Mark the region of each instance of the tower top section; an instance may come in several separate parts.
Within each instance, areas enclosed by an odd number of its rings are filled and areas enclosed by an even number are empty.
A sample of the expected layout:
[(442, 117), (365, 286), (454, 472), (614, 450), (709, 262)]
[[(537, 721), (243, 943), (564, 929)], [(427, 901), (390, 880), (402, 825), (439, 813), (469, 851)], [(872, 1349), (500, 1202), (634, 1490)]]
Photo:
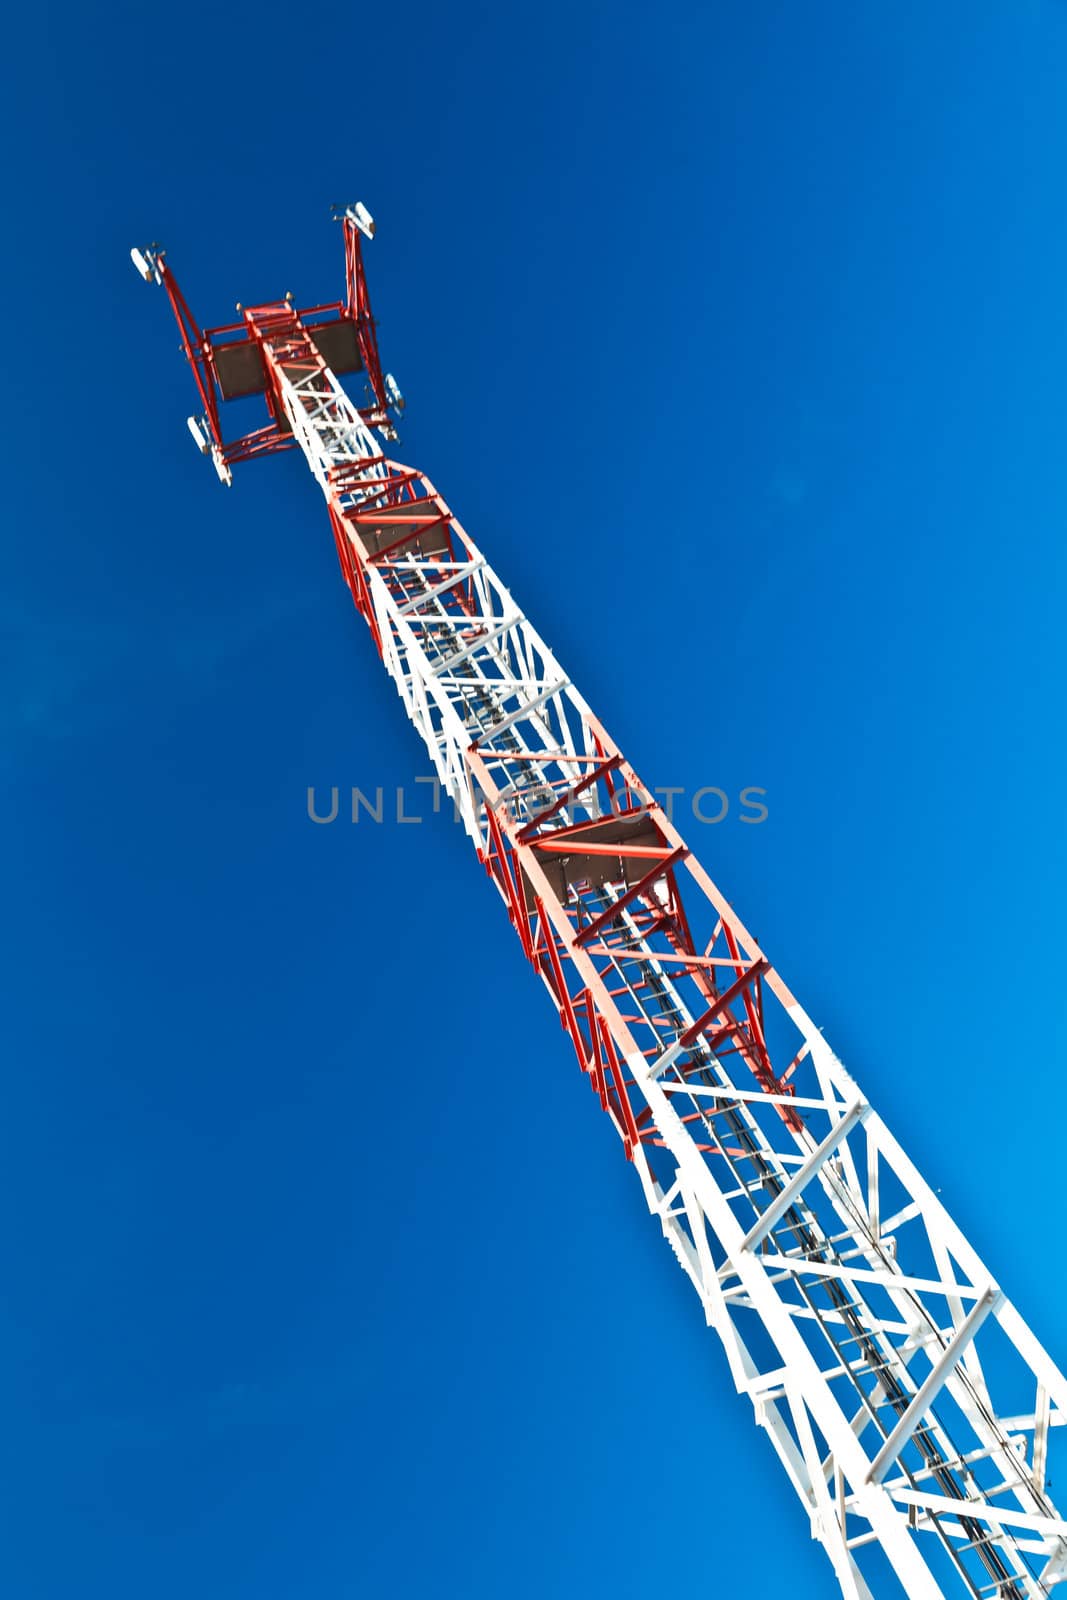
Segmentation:
[[(130, 250), (133, 266), (146, 281), (164, 287), (173, 310), (203, 409), (187, 421), (197, 448), (211, 457), (221, 481), (230, 485), (233, 465), (292, 447), (294, 442), (290, 420), (272, 381), (271, 365), (264, 358), (261, 331), (265, 322), (291, 324), (307, 333), (329, 368), (339, 376), (363, 372), (367, 391), (359, 415), (386, 440), (396, 440), (396, 422), (405, 404), (392, 374), (383, 374), (362, 255), (362, 238), (373, 239), (376, 230), (373, 217), (362, 202), (332, 208), (333, 217), (342, 224), (345, 252), (345, 299), (297, 308), (289, 292), (281, 300), (258, 306), (235, 305), (240, 321), (201, 330), (158, 243)], [(223, 435), (221, 408), (226, 402), (262, 395), (268, 419), (262, 426), (228, 440)]]

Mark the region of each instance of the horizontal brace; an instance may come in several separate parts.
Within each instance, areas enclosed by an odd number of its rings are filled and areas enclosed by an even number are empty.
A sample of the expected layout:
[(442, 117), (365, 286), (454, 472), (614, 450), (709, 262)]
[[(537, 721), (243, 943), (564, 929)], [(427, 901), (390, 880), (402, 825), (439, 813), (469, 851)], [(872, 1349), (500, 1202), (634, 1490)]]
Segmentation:
[[(809, 1321), (851, 1328), (853, 1324), (843, 1312), (812, 1308), (809, 1304), (790, 1304), (784, 1308), (792, 1321)], [(739, 1289), (724, 1291), (724, 1300), (731, 1309), (757, 1310), (747, 1291)], [(879, 1320), (878, 1332), (905, 1336), (910, 1330), (910, 1324), (889, 1320)], [(838, 1375), (843, 1375), (851, 1370), (845, 1363), (840, 1368), (820, 1372), (820, 1376), (827, 1381)]]
[[(1039, 1419), (1036, 1413), (1022, 1416), (1003, 1417), (998, 1419), (1000, 1427), (1007, 1433), (1033, 1431)], [(1057, 1411), (1049, 1413), (1046, 1426), (1051, 1427), (1067, 1425), (1067, 1415)]]
[(661, 1085), (665, 1093), (743, 1102), (763, 1103), (773, 1105), (787, 1105), (795, 1109), (805, 1109), (829, 1112), (839, 1110), (839, 1102), (831, 1103), (821, 1099), (728, 1087), (712, 1087), (704, 1085), (691, 1085), (686, 1082), (668, 1082)]
[(638, 946), (620, 944), (613, 946), (588, 946), (589, 953), (604, 954), (623, 959), (664, 963), (679, 963), (694, 970), (709, 967), (727, 967), (736, 971), (737, 960), (732, 956), (719, 957), (699, 956), (686, 953), (655, 951)]
[(443, 637), (471, 629), (481, 624), (504, 622), (506, 617), (482, 612), (474, 613), (456, 613), (436, 614), (424, 617), (413, 615), (408, 618), (408, 626), (425, 628), (429, 630), (439, 630)]
[(896, 1502), (936, 1512), (971, 1518), (999, 1527), (1004, 1526), (1016, 1526), (1052, 1537), (1067, 1537), (1067, 1520), (991, 1506), (983, 1502), (958, 1499), (905, 1488), (895, 1489), (887, 1484), (885, 1491)]
[(806, 1260), (779, 1254), (766, 1254), (761, 1259), (764, 1267), (794, 1274), (806, 1274), (839, 1278), (843, 1281), (877, 1284), (889, 1290), (903, 1290), (921, 1294), (930, 1294), (952, 1298), (976, 1297), (980, 1292), (972, 1286), (904, 1274), (885, 1269), (855, 1268), (828, 1262)]
[[(392, 526), (408, 526), (417, 527), (427, 524), (433, 524), (447, 519), (449, 514), (438, 509), (418, 512), (385, 506), (376, 508), (357, 510), (350, 520), (359, 525), (366, 525), (371, 527)], [(413, 505), (413, 501), (406, 504)]]
[(396, 617), (406, 617), (409, 613), (430, 602), (465, 578), (471, 576), (486, 565), (484, 559), (465, 564), (444, 581), (430, 588), (395, 611)]
[(532, 838), (528, 841), (533, 848), (572, 855), (585, 855), (657, 860), (665, 860), (676, 854), (671, 847), (642, 847), (628, 846), (624, 843), (611, 844), (583, 843), (567, 837), (557, 841), (550, 837), (544, 838)]
[(768, 1372), (758, 1373), (749, 1380), (746, 1386), (746, 1391), (751, 1399), (768, 1398), (767, 1391), (772, 1390), (785, 1389), (788, 1385), (790, 1376), (789, 1369), (783, 1366), (774, 1369)]
[[(447, 667), (440, 675), (436, 674), (443, 686), (459, 688), (482, 688), (504, 692), (508, 698), (516, 693), (540, 687), (545, 680), (537, 677), (532, 678), (500, 675), (491, 677), (482, 672), (475, 676), (459, 677), (451, 677)], [(554, 685), (550, 692), (555, 692)]]
[(920, 1202), (913, 1200), (890, 1217), (881, 1221), (879, 1227), (879, 1234), (883, 1237), (892, 1233), (902, 1225), (921, 1215), (922, 1207)]
[[(566, 751), (561, 749), (524, 753), (523, 760), (531, 762), (540, 762), (552, 764), (578, 764), (599, 761), (599, 756), (580, 754)], [(494, 759), (503, 759), (503, 756), (494, 753)]]
[(439, 560), (434, 558), (398, 558), (384, 561), (380, 552), (379, 555), (370, 557), (371, 564), (381, 573), (418, 571), (423, 572), (465, 572), (472, 566), (470, 561)]

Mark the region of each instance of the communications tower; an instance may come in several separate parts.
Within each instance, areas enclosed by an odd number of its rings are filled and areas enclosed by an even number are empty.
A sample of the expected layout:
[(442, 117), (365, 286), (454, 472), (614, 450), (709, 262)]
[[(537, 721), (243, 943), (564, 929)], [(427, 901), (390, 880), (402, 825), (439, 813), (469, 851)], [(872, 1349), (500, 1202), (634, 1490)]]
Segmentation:
[[(548, 997), (656, 1218), (723, 1346), (731, 1378), (767, 1435), (848, 1600), (1039, 1599), (1067, 1580), (1067, 1522), (1052, 1503), (1047, 1473), (1051, 1429), (1067, 1421), (1067, 1382), (732, 908), (432, 483), (386, 453), (402, 398), (380, 363), (361, 250), (375, 225), (362, 204), (341, 210), (347, 279), (343, 299), (298, 310), (290, 298), (241, 308), (238, 322), (201, 332), (158, 245), (130, 252), (140, 273), (166, 290), (203, 408), (188, 426), (226, 484), (235, 465), (269, 453), (299, 448), (324, 496), (343, 575), (383, 662)], [(261, 394), (268, 418), (257, 430), (226, 442), (220, 421), (223, 401)], [(338, 376), (359, 373), (367, 386), (362, 407), (347, 395)], [(708, 1487), (726, 1464), (708, 1461)]]

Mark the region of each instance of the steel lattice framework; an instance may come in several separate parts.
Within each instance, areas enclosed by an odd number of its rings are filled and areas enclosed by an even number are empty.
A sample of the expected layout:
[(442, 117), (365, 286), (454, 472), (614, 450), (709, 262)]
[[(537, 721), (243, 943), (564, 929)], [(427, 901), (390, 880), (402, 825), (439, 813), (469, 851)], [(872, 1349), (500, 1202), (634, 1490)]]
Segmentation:
[[(1067, 1382), (937, 1198), (425, 474), (387, 457), (373, 432), (390, 439), (400, 391), (380, 367), (359, 242), (374, 229), (358, 205), (344, 210), (347, 298), (298, 313), (289, 299), (243, 309), (240, 323), (201, 333), (158, 246), (132, 253), (138, 269), (168, 292), (205, 409), (189, 426), (227, 483), (233, 463), (296, 445), (324, 494), (343, 575), (397, 691), (549, 997), (658, 1221), (723, 1346), (735, 1388), (749, 1399), (849, 1600), (888, 1596), (1036, 1599), (1067, 1579), (1067, 1527), (1047, 1489), (1050, 1430), (1067, 1419)], [(263, 393), (269, 424), (227, 445), (220, 430), (219, 399)], [(369, 403), (357, 408), (335, 371), (364, 371)]]

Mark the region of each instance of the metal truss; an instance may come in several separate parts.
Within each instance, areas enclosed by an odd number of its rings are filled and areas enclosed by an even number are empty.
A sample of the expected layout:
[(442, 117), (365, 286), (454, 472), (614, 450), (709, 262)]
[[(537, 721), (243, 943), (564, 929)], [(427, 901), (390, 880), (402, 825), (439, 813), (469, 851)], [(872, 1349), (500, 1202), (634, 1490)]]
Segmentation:
[(1067, 1526), (1048, 1493), (1050, 1431), (1067, 1420), (1067, 1383), (917, 1170), (426, 476), (385, 456), (370, 429), (383, 420), (354, 406), (315, 343), (313, 327), (285, 301), (244, 310), (241, 335), (260, 350), (274, 422), (302, 451), (326, 499), (343, 575), (399, 694), (573, 1046), (578, 1064), (615, 1128), (652, 1211), (724, 1348), (731, 1377), (769, 1439), (849, 1600), (889, 1597), (1036, 1600), (1067, 1579)]

